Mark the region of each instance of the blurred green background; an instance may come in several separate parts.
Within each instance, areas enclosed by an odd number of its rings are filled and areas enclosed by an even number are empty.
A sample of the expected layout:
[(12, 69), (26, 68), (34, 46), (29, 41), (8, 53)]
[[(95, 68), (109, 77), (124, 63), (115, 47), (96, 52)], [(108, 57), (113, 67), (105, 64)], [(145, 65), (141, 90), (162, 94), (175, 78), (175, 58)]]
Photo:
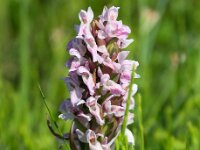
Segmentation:
[[(74, 24), (79, 24), (78, 14), (81, 9), (86, 9), (91, 6), (97, 17), (102, 11), (104, 5), (110, 6), (114, 5), (120, 7), (120, 13), (119, 17), (123, 22), (131, 27), (132, 31), (130, 37), (136, 40), (128, 49), (132, 51), (130, 57), (140, 62), (140, 66), (138, 72), (142, 77), (136, 81), (139, 85), (139, 91), (142, 96), (143, 125), (144, 131), (144, 148), (150, 150), (180, 150), (185, 149), (196, 150), (200, 150), (200, 18), (200, 1), (196, 0), (104, 0), (1, 0), (0, 3), (0, 150), (15, 149), (58, 149), (58, 143), (51, 134), (46, 124), (47, 112), (41, 97), (38, 87), (38, 83), (40, 83), (52, 113), (57, 118), (59, 105), (64, 99), (68, 97), (68, 92), (62, 79), (67, 75), (67, 70), (64, 65), (69, 56), (65, 49), (67, 42), (75, 36), (73, 28)], [(138, 104), (136, 99), (135, 116), (135, 123), (129, 127), (133, 130), (135, 137), (136, 149), (140, 149), (141, 145), (138, 118)], [(65, 123), (59, 122), (60, 127), (67, 129), (70, 123)]]

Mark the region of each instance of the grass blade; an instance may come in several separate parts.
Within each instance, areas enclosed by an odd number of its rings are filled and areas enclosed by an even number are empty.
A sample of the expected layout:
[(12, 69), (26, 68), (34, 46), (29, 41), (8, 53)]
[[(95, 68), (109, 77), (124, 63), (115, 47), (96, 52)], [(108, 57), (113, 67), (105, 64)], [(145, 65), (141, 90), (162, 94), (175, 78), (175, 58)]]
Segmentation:
[(141, 96), (139, 93), (137, 97), (138, 105), (137, 113), (138, 117), (139, 128), (140, 138), (140, 150), (144, 150), (144, 133), (143, 128), (142, 113), (142, 109), (141, 100)]
[[(47, 110), (50, 117), (50, 119), (53, 123), (54, 126), (57, 130), (60, 135), (58, 137), (61, 135), (62, 136), (63, 135), (54, 118), (47, 104), (45, 98), (46, 100), (46, 98), (43, 92), (39, 83), (38, 82), (38, 87), (40, 92), (45, 106)], [(67, 143), (63, 140), (64, 142), (64, 144), (63, 144), (67, 150), (69, 149), (70, 150), (70, 149)], [(50, 124), (49, 120), (47, 120), (48, 126), (50, 129), (53, 129), (49, 127), (51, 127)]]

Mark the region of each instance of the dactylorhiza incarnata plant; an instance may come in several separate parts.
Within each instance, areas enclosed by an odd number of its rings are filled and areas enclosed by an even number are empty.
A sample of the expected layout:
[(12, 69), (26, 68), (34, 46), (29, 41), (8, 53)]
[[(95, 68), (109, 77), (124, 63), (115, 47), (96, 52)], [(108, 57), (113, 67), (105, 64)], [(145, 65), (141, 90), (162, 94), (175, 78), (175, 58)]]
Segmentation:
[[(135, 71), (139, 64), (137, 61), (129, 60), (126, 59), (130, 51), (121, 51), (125, 48), (134, 40), (132, 39), (127, 39), (128, 35), (131, 31), (129, 27), (123, 24), (122, 21), (117, 21), (119, 7), (113, 7), (110, 8), (104, 7), (102, 14), (96, 19), (93, 18), (93, 10), (89, 7), (87, 11), (81, 10), (79, 14), (79, 18), (82, 24), (75, 26), (78, 35), (68, 43), (67, 48), (71, 57), (66, 65), (69, 67), (69, 75), (64, 79), (70, 92), (70, 98), (64, 101), (61, 105), (60, 110), (63, 113), (58, 116), (65, 121), (69, 119), (73, 121), (69, 135), (70, 147), (76, 150), (86, 149), (95, 150), (109, 150), (120, 132), (124, 117), (129, 89), (132, 75), (132, 71)], [(137, 85), (133, 83), (132, 87), (129, 110), (134, 108), (134, 99), (133, 97), (137, 90)], [(133, 136), (130, 130), (126, 129), (126, 132), (129, 142), (134, 142)], [(128, 115), (127, 125), (132, 124), (134, 115), (129, 112)], [(134, 77), (135, 78), (139, 77), (135, 72)]]

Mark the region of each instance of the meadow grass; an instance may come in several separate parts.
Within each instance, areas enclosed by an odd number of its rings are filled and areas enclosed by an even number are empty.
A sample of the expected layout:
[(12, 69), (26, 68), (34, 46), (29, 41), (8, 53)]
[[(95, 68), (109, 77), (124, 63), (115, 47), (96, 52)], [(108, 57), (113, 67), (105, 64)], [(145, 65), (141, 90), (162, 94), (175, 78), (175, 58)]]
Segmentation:
[[(125, 0), (121, 1), (117, 0), (88, 0), (84, 1), (76, 0), (59, 0), (55, 1), (39, 0), (7, 0), (0, 2), (0, 86), (0, 149), (6, 150), (13, 149), (57, 149), (59, 144), (55, 137), (50, 132), (46, 123), (46, 116), (47, 112), (42, 100), (38, 86), (39, 81), (46, 97), (46, 102), (50, 109), (55, 120), (58, 124), (62, 133), (69, 132), (70, 122), (63, 123), (57, 118), (59, 105), (69, 94), (64, 84), (63, 79), (68, 72), (64, 65), (69, 56), (65, 49), (67, 42), (74, 37), (75, 33), (73, 29), (73, 24), (79, 24), (78, 13), (81, 9), (85, 9), (90, 5), (96, 14), (100, 14), (104, 5), (110, 6), (115, 5), (121, 7), (119, 17), (123, 22), (131, 27), (132, 33), (130, 37), (136, 40), (127, 50), (131, 50), (131, 58), (140, 62), (139, 73), (141, 78), (134, 81), (139, 85), (139, 92), (142, 96), (136, 95), (135, 114), (135, 118), (134, 123), (128, 127), (133, 131), (136, 145), (132, 147), (117, 140), (116, 142), (126, 149), (169, 150), (200, 150), (200, 56), (200, 20), (199, 1), (193, 0), (178, 0), (174, 1), (170, 0)], [(121, 149), (116, 146), (116, 149)]]

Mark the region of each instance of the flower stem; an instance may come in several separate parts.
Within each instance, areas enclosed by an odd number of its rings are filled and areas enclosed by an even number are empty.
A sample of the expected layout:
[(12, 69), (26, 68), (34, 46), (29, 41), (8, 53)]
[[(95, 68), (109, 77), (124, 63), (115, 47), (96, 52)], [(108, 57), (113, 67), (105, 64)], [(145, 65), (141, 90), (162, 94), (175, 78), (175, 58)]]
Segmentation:
[(138, 110), (137, 114), (138, 114), (139, 130), (140, 134), (140, 141), (141, 147), (140, 145), (140, 150), (144, 150), (144, 137), (143, 128), (142, 113), (141, 99), (141, 95), (139, 93), (137, 97), (138, 103), (138, 109), (136, 110)]
[(132, 71), (131, 80), (129, 88), (128, 97), (126, 104), (126, 108), (125, 112), (124, 119), (122, 126), (122, 135), (125, 136), (125, 132), (127, 124), (129, 109), (131, 97), (132, 87), (134, 79), (134, 73), (135, 75), (134, 71)]

